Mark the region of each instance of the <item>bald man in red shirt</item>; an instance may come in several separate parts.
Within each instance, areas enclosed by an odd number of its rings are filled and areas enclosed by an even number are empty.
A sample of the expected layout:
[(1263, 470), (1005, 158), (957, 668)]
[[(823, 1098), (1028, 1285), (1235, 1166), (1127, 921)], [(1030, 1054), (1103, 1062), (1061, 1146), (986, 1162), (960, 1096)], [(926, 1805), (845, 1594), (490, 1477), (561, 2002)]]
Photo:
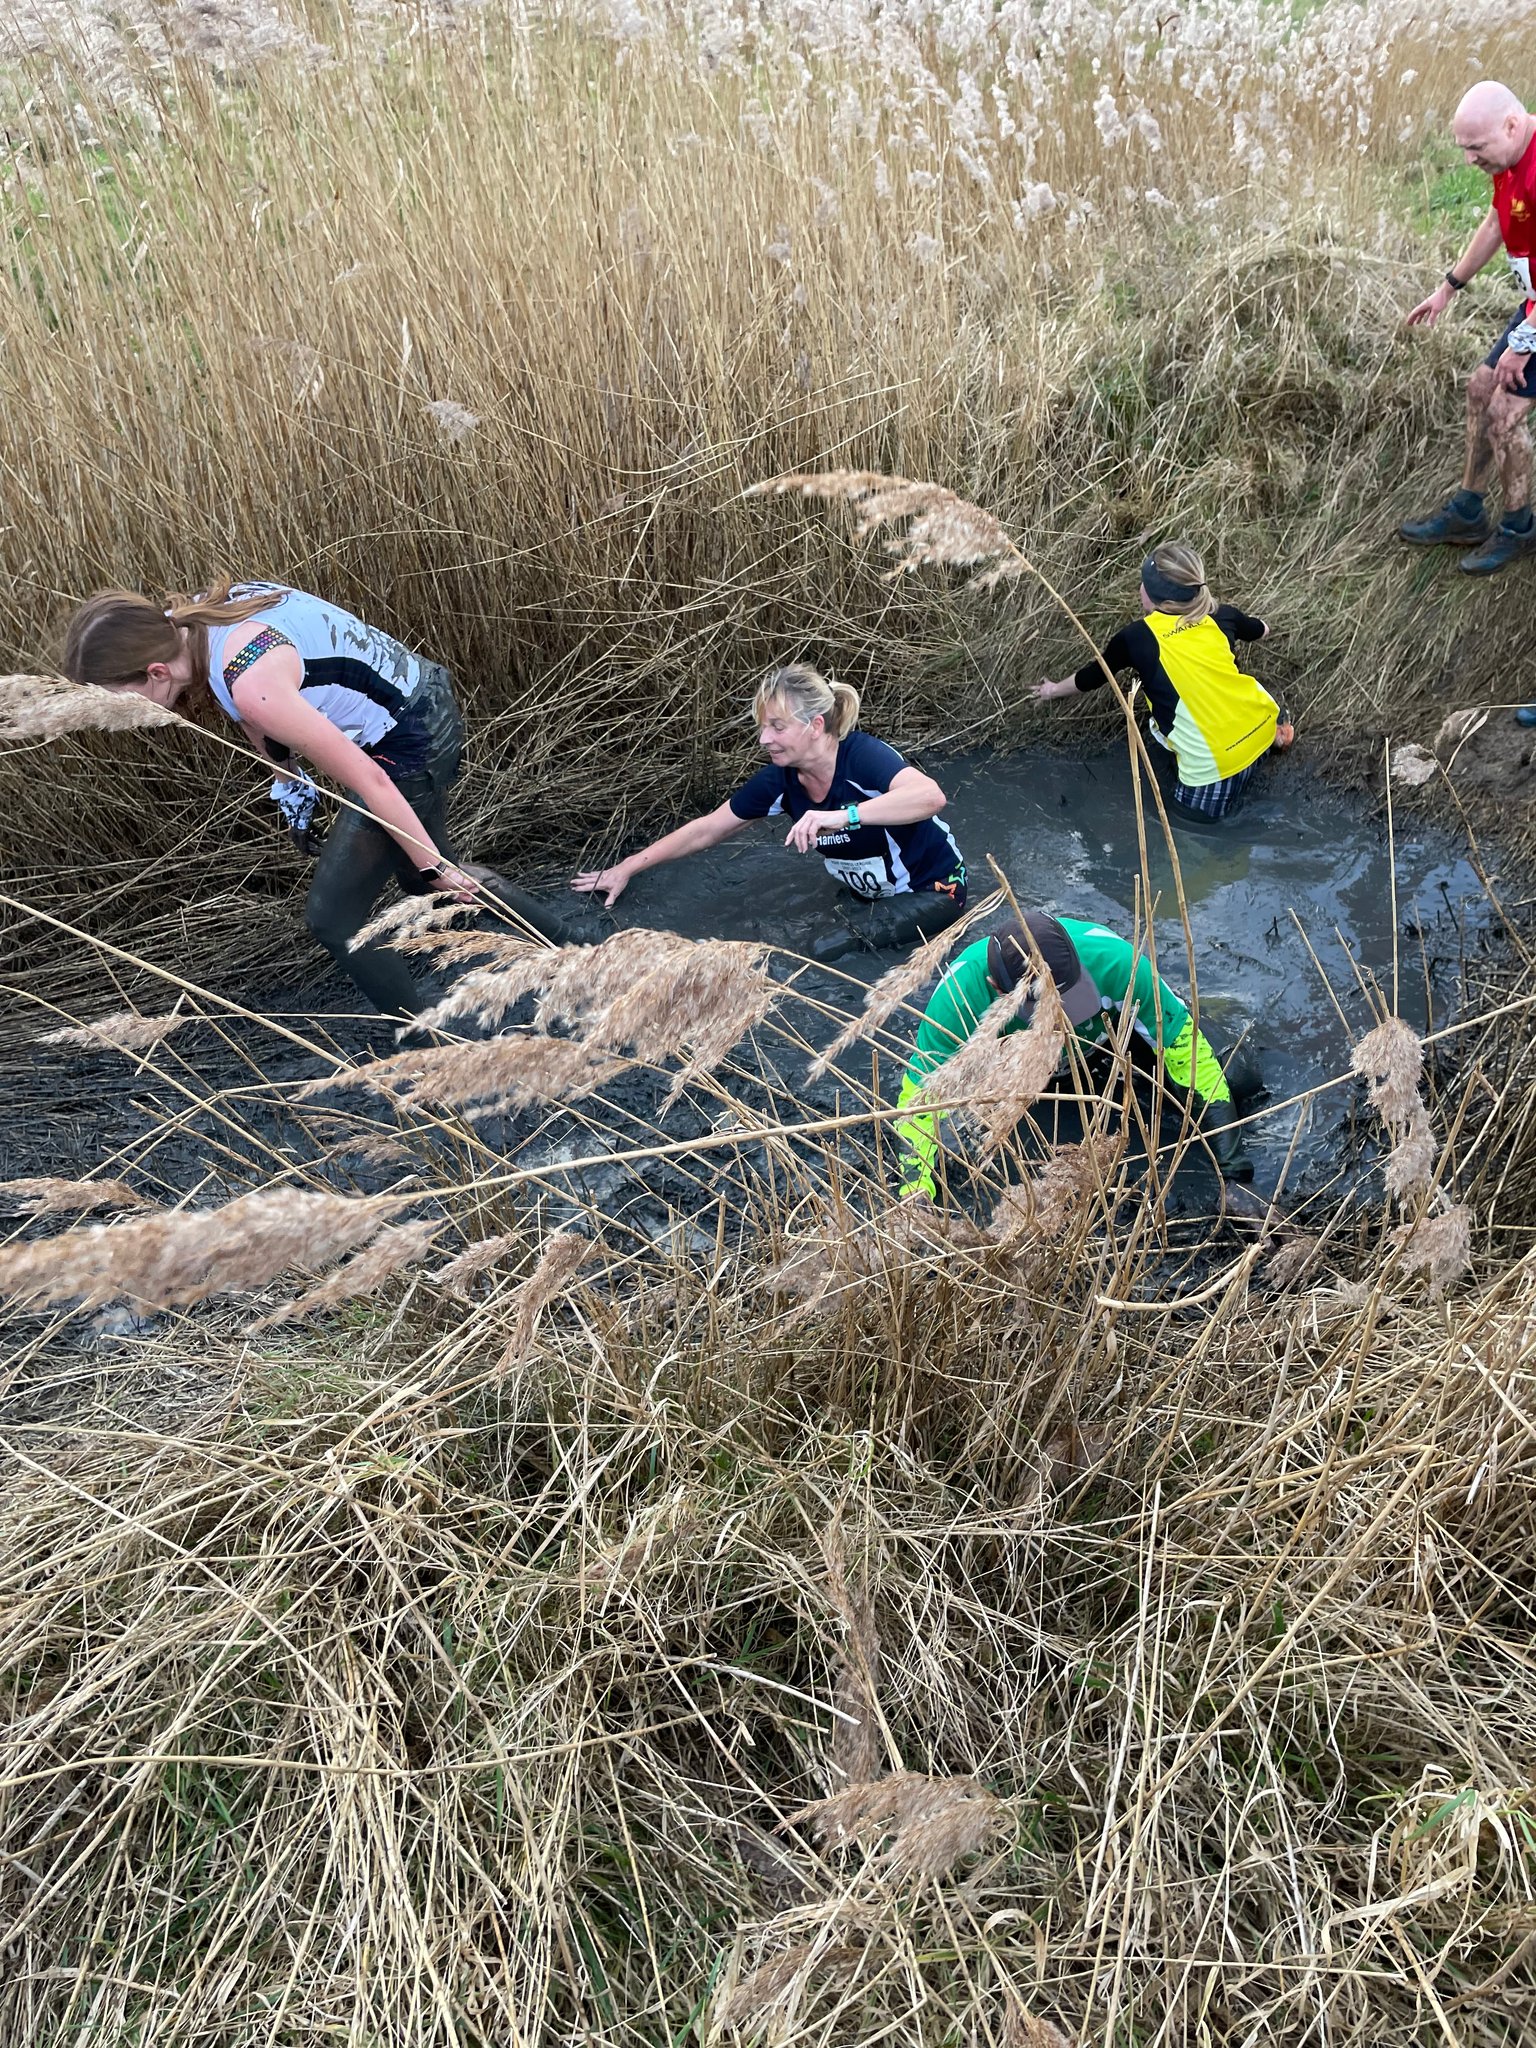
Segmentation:
[[(1521, 303), (1468, 385), (1466, 460), (1461, 486), (1437, 511), (1399, 527), (1401, 538), (1416, 545), (1452, 544), (1472, 549), (1459, 566), (1470, 575), (1493, 575), (1521, 555), (1536, 552), (1536, 527), (1530, 505), (1532, 449), (1527, 417), (1536, 398), (1536, 291), (1531, 274), (1536, 257), (1536, 119), (1508, 87), (1486, 80), (1466, 93), (1454, 116), (1453, 135), (1467, 162), (1492, 177), (1492, 205), (1465, 248), (1433, 292), (1405, 316), (1410, 326), (1432, 326), (1453, 299), (1502, 247), (1522, 293)], [(1504, 512), (1497, 530), (1491, 527), (1483, 494), (1490, 470), (1498, 466)]]

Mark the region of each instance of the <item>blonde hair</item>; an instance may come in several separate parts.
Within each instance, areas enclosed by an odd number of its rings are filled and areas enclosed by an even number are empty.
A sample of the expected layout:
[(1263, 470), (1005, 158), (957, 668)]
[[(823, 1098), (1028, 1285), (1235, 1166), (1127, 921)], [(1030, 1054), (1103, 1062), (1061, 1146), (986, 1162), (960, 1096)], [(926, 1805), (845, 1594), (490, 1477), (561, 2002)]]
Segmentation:
[(227, 578), (199, 597), (171, 596), (161, 605), (138, 593), (107, 589), (92, 594), (75, 612), (66, 630), (61, 665), (64, 674), (76, 683), (111, 687), (144, 682), (150, 664), (171, 662), (181, 650), (180, 629), (239, 623), (271, 605), (274, 593), (265, 591), (232, 598), (232, 583)]
[(1195, 548), (1186, 541), (1162, 542), (1151, 551), (1151, 560), (1158, 573), (1180, 583), (1198, 585), (1196, 596), (1182, 604), (1160, 601), (1156, 609), (1178, 615), (1181, 622), (1177, 630), (1184, 630), (1210, 617), (1214, 610), (1214, 602), (1207, 586), (1203, 559)]
[(818, 715), (824, 718), (827, 730), (839, 741), (856, 726), (860, 708), (860, 694), (848, 684), (825, 678), (808, 664), (796, 663), (781, 667), (764, 680), (755, 694), (753, 712), (760, 724), (769, 705), (782, 704), (803, 724), (810, 724)]

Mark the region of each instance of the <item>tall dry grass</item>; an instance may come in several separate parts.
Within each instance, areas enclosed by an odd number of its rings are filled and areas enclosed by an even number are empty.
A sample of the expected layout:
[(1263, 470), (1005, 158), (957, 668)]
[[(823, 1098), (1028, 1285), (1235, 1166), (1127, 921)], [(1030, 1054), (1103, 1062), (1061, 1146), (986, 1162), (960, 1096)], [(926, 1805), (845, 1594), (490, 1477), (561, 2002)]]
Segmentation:
[[(1382, 1197), (1405, 1125), (1432, 1125), (1438, 1189), (1399, 1192), (1407, 1225), (1463, 1216), (1461, 1256), (1436, 1273), (1369, 1202), (1298, 1236), (1179, 1250), (1099, 1106), (1081, 1147), (978, 1171), (992, 1222), (888, 1201), (875, 1099), (826, 1125), (752, 1104), (739, 1055), (694, 1081), (696, 1138), (656, 1130), (627, 1159), (692, 1167), (700, 1232), (658, 1244), (594, 1200), (552, 1231), (545, 1207), (565, 1168), (498, 1150), (468, 1118), (367, 1092), (364, 1131), (388, 1197), (338, 1191), (344, 1113), (275, 1086), (291, 1131), (321, 1135), (229, 1203), (150, 1204), (160, 1130), (116, 1162), (131, 1181), (20, 1181), (3, 1199), (26, 1219), (0, 1251), (0, 1289), (12, 1302), (4, 1393), (0, 1665), (9, 1692), (0, 1756), (1, 2029), (30, 2043), (657, 2042), (1266, 2042), (1515, 2041), (1536, 1985), (1536, 1818), (1529, 1785), (1533, 1430), (1529, 971), (1518, 969), (1498, 1001), (1432, 1048), (1383, 1023), (1356, 1050)], [(80, 1317), (111, 1295), (163, 1317), (156, 1331), (81, 1361)], [(260, 1148), (262, 1103), (248, 1082), (201, 1103), (226, 1177), (243, 1121)], [(784, 1068), (799, 1027), (772, 1009), (755, 1032)], [(182, 1035), (116, 1055), (197, 1067)], [(763, 1162), (746, 1203), (719, 1169), (743, 1149)], [(612, 1021), (601, 1003), (578, 1024), (602, 1043)]]
[[(194, 1012), (90, 1019), (49, 972), (54, 1017), (175, 1112), (111, 1138), (98, 1177), (0, 1182), (7, 1319), (0, 1395), (0, 2038), (63, 2048), (743, 2042), (948, 2048), (1519, 2041), (1536, 1987), (1536, 1819), (1531, 1792), (1532, 1228), (1536, 1205), (1530, 961), (1517, 923), (1472, 1015), (1427, 1048), (1382, 1018), (1356, 1049), (1369, 1199), (1295, 1232), (1189, 1250), (1098, 1106), (1080, 1147), (1017, 1155), (1040, 1072), (947, 1074), (996, 1141), (967, 1210), (890, 1207), (888, 1109), (862, 1055), (897, 1051), (920, 970), (893, 971), (845, 1031), (841, 1106), (811, 1117), (797, 1098), (816, 1049), (739, 948), (715, 1014), (681, 942), (611, 982), (479, 937), (481, 1008), (543, 990), (543, 1026), (348, 1068), (283, 1024), (325, 1100), (261, 1071), (210, 1095), (198, 1049), (239, 1002), (193, 987)], [(1442, 255), (1393, 184), (1466, 78), (1517, 49), (1485, 8), (1474, 40), (1408, 9), (992, 9), (563, 12), (525, 29), (485, 13), (32, 10), (9, 57), (12, 257), (4, 306), (8, 660), (32, 673), (48, 614), (96, 580), (191, 582), (213, 565), (292, 570), (449, 655), (478, 711), (477, 829), (535, 842), (565, 792), (611, 791), (605, 833), (716, 775), (744, 677), (789, 643), (872, 680), (872, 717), (893, 734), (1012, 728), (1021, 681), (1058, 663), (1068, 632), (1029, 578), (990, 598), (881, 579), (836, 526), (739, 498), (748, 481), (835, 463), (939, 480), (991, 508), (1096, 626), (1116, 614), (1147, 526), (1212, 533), (1224, 583), (1290, 625), (1286, 688), (1333, 735), (1401, 729), (1456, 649), (1472, 684), (1517, 644), (1520, 593), (1447, 590), (1379, 551), (1450, 431), (1455, 342), (1384, 359), (1382, 301)], [(254, 782), (230, 753), (177, 735), (76, 737), (0, 760), (6, 894), (101, 935), (117, 973), (253, 944)], [(570, 1193), (583, 1162), (669, 1177), (670, 1237)], [(598, 1087), (621, 1065), (661, 1097), (686, 1066), (688, 1123), (647, 1124)], [(507, 1153), (476, 1112), (516, 1104), (559, 1155)], [(88, 1305), (116, 1300), (159, 1323), (87, 1351)], [(174, 1196), (161, 1157), (201, 1131), (208, 1185)], [(429, 915), (409, 943), (447, 958), (464, 935)]]
[[(757, 478), (838, 463), (939, 480), (994, 510), (1097, 630), (1120, 616), (1146, 533), (1190, 530), (1224, 586), (1277, 620), (1276, 671), (1312, 732), (1433, 726), (1444, 681), (1485, 694), (1517, 650), (1524, 616), (1509, 588), (1469, 592), (1402, 561), (1387, 539), (1398, 514), (1453, 473), (1455, 381), (1475, 338), (1394, 336), (1391, 313), (1442, 267), (1452, 229), (1424, 213), (1450, 104), (1479, 70), (1520, 72), (1522, 5), (1421, 9), (1404, 0), (1284, 10), (1056, 0), (1048, 7), (588, 7), (548, 10), (126, 9), (34, 4), (8, 16), (4, 468), (8, 481), (0, 644), (29, 671), (70, 600), (99, 582), (185, 586), (224, 566), (318, 584), (450, 660), (472, 706), (471, 838), (492, 852), (564, 856), (572, 804), (605, 797), (583, 837), (593, 858), (741, 765), (743, 693), (768, 658), (802, 648), (868, 687), (871, 722), (896, 737), (1020, 735), (1022, 684), (1079, 651), (1072, 629), (1028, 582), (982, 600), (882, 585), (877, 553), (739, 496)], [(154, 735), (0, 762), (0, 863), (88, 912), (104, 888), (151, 917), (172, 897), (245, 891), (195, 944), (208, 946), (249, 893), (253, 859), (273, 870), (256, 777), (235, 761)]]

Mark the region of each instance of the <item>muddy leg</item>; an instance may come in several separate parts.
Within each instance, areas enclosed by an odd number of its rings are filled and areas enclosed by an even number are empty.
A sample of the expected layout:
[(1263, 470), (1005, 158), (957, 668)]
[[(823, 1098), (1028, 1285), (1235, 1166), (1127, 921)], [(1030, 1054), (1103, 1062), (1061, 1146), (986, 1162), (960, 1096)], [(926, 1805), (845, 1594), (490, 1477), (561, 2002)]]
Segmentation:
[(1489, 431), (1489, 402), (1494, 393), (1494, 371), (1485, 363), (1474, 372), (1468, 383), (1466, 413), (1466, 458), (1461, 488), (1479, 494), (1483, 492), (1494, 457), (1494, 451)]
[(1486, 436), (1498, 466), (1503, 496), (1503, 515), (1506, 520), (1529, 505), (1531, 483), (1532, 449), (1528, 420), (1533, 400), (1498, 391), (1490, 397), (1486, 411)]

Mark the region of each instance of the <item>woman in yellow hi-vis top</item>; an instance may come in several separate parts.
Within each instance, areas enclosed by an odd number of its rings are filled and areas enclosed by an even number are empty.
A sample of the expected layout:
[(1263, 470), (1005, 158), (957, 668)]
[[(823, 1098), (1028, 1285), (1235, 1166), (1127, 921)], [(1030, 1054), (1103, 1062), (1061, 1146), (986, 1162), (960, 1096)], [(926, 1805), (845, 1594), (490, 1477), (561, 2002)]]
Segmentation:
[(1177, 768), (1171, 797), (1178, 810), (1207, 819), (1225, 818), (1239, 807), (1260, 761), (1270, 751), (1289, 747), (1294, 731), (1266, 689), (1236, 666), (1234, 645), (1267, 637), (1268, 626), (1231, 606), (1212, 603), (1201, 557), (1185, 542), (1164, 542), (1145, 557), (1140, 598), (1145, 618), (1116, 632), (1098, 659), (1085, 664), (1072, 678), (1039, 683), (1032, 695), (1041, 702), (1094, 690), (1105, 681), (1104, 664), (1113, 672), (1134, 668), (1150, 702), (1150, 736), (1170, 751)]

